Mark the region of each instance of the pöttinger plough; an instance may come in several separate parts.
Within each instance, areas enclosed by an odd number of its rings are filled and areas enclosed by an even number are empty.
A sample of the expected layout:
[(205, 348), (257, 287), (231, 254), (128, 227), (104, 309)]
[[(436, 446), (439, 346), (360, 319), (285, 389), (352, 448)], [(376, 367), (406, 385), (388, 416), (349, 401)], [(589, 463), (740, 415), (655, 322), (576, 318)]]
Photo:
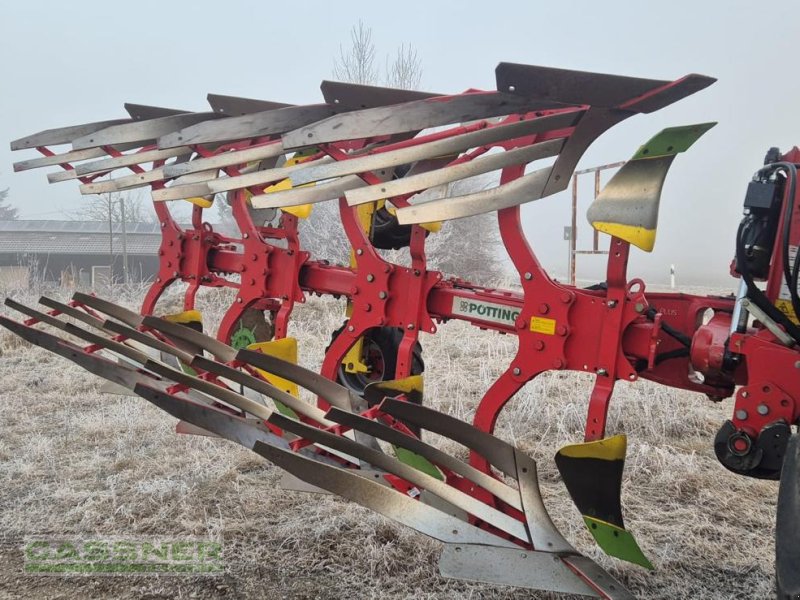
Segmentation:
[[(130, 117), (44, 131), (12, 142), (12, 149), (36, 148), (43, 156), (15, 164), (17, 170), (60, 165), (49, 181), (78, 180), (85, 195), (149, 186), (163, 233), (158, 274), (138, 313), (79, 292), (68, 305), (43, 297), (41, 310), (7, 300), (26, 320), (0, 319), (0, 324), (24, 338), (134, 392), (179, 419), (179, 431), (215, 435), (244, 445), (315, 489), (338, 494), (445, 543), (439, 569), (446, 576), (606, 598), (630, 598), (630, 593), (598, 564), (578, 552), (553, 526), (539, 491), (534, 460), (491, 434), (501, 409), (527, 382), (546, 370), (572, 370), (595, 374), (583, 440), (561, 449), (554, 458), (565, 485), (599, 546), (608, 554), (647, 567), (653, 567), (623, 523), (620, 494), (626, 446), (625, 435), (606, 436), (606, 420), (615, 381), (645, 379), (721, 399), (735, 395), (734, 416), (722, 426), (713, 444), (720, 462), (735, 473), (777, 480), (783, 470), (777, 537), (778, 586), (783, 597), (800, 595), (798, 460), (800, 445), (791, 428), (800, 418), (800, 299), (797, 292), (800, 234), (795, 164), (800, 152), (771, 153), (748, 187), (732, 273), (743, 281), (735, 298), (646, 292), (644, 281), (626, 276), (630, 247), (653, 250), (662, 184), (676, 155), (687, 150), (713, 123), (668, 128), (649, 139), (616, 174), (588, 210), (590, 224), (610, 236), (606, 282), (588, 289), (565, 285), (548, 276), (522, 234), (519, 205), (565, 190), (580, 157), (596, 137), (626, 118), (653, 112), (711, 85), (714, 79), (694, 74), (670, 82), (502, 63), (496, 68), (497, 89), (449, 95), (330, 82), (322, 83), (323, 102), (302, 106), (209, 94), (210, 112), (195, 113), (141, 105), (125, 105)], [(420, 332), (436, 333), (438, 323), (454, 318), (518, 338), (518, 353), (482, 398), (471, 425), (423, 405)], [(521, 291), (485, 288), (427, 269), (425, 242), (448, 220), (496, 211), (502, 240), (520, 278)], [(286, 336), (292, 310), (310, 293), (346, 296), (347, 322), (334, 336), (318, 374), (296, 365), (297, 341)], [(352, 250), (350, 266), (313, 259), (301, 246), (297, 228), (316, 203), (335, 200)], [(206, 334), (194, 302), (200, 287), (232, 287), (237, 293), (213, 338)], [(202, 215), (214, 202), (229, 202), (240, 233), (234, 237), (215, 231)], [(448, 183), (499, 170), (497, 186), (455, 197), (446, 195)], [(183, 313), (157, 316), (157, 301), (174, 282), (186, 283)], [(423, 441), (427, 430), (467, 447), (468, 463)], [(192, 203), (192, 226), (183, 230), (170, 213), (170, 202)], [(388, 262), (378, 250), (408, 248), (408, 266)], [(318, 396), (316, 406), (299, 399), (298, 385)]]

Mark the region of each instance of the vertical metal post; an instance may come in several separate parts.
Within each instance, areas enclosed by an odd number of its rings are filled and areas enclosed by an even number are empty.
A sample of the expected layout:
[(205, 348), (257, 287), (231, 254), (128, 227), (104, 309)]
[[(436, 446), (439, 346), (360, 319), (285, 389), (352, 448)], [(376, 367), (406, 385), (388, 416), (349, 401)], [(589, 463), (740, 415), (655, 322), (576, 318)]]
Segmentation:
[(577, 218), (576, 219), (577, 211), (578, 179), (578, 174), (573, 174), (572, 198), (571, 221), (571, 232), (569, 244), (569, 283), (574, 286), (576, 282), (576, 270), (575, 266), (577, 232), (576, 228)]
[(128, 271), (128, 259), (127, 250), (126, 227), (126, 222), (125, 205), (124, 196), (119, 199), (121, 211), (122, 239), (123, 265), (123, 282), (126, 286), (129, 282)]
[(113, 281), (113, 268), (114, 264), (113, 245), (113, 199), (110, 193), (106, 195), (109, 229), (109, 286)]
[[(600, 193), (601, 183), (601, 173), (600, 168), (594, 172), (594, 199), (596, 199)], [(599, 232), (593, 228), (593, 251), (596, 252), (599, 250)]]

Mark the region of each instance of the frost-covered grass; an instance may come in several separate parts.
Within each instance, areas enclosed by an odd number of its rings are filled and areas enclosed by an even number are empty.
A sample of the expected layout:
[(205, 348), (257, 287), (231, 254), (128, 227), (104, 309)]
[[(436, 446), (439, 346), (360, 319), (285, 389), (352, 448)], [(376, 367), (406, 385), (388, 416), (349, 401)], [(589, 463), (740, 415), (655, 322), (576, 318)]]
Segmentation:
[[(103, 598), (398, 598), (434, 599), (469, 598), (555, 598), (547, 594), (446, 580), (437, 575), (438, 544), (355, 505), (331, 497), (287, 492), (278, 488), (279, 471), (245, 449), (225, 441), (174, 434), (175, 420), (141, 399), (99, 393), (101, 381), (64, 360), (32, 347), (2, 330), (0, 344), (0, 597)], [(641, 598), (765, 598), (771, 595), (776, 484), (732, 476), (717, 463), (712, 450), (713, 434), (732, 409), (730, 403), (712, 404), (702, 396), (644, 382), (621, 383), (611, 409), (609, 432), (627, 432), (629, 445), (624, 492), (626, 522), (656, 566), (653, 573), (602, 556), (590, 540), (558, 477), (552, 458), (559, 446), (579, 440), (592, 378), (583, 374), (550, 372), (534, 380), (507, 406), (499, 421), (497, 435), (520, 446), (538, 461), (543, 495), (555, 521), (570, 540), (617, 575)], [(112, 577), (90, 578), (33, 577), (22, 575), (21, 543), (25, 535), (221, 535), (229, 572), (223, 577)], [(515, 340), (453, 321), (442, 326), (438, 334), (422, 336), (426, 366), (426, 403), (468, 421), (481, 396), (515, 354)], [(313, 297), (296, 311), (291, 333), (300, 340), (301, 363), (318, 368), (331, 332), (342, 323), (343, 303)], [(205, 290), (199, 300), (208, 323), (217, 322), (230, 302), (229, 293)], [(114, 299), (135, 308), (142, 294), (137, 289)], [(430, 440), (462, 454), (453, 443), (430, 436)], [(36, 295), (15, 293), (22, 301), (35, 303)], [(176, 298), (166, 298), (165, 307), (179, 309)]]

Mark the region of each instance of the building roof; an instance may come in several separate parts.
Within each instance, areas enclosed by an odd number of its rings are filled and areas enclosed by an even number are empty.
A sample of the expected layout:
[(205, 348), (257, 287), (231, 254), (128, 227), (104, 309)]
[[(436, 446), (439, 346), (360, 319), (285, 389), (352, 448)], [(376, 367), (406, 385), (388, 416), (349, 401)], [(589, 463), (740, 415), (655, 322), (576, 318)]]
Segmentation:
[[(114, 254), (122, 253), (123, 235), (121, 224), (114, 224), (113, 233), (110, 240), (108, 223), (91, 221), (19, 220), (13, 221), (0, 221), (0, 254), (110, 255), (110, 245)], [(158, 223), (127, 223), (125, 229), (125, 241), (129, 255), (145, 255), (156, 254), (161, 242), (160, 227)]]

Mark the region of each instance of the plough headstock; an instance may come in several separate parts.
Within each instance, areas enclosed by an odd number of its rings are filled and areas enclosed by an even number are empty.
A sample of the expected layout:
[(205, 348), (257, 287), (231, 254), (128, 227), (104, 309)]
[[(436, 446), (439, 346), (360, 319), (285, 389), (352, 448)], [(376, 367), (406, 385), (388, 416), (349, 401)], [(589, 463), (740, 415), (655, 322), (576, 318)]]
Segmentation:
[[(790, 298), (791, 314), (781, 320), (774, 306), (781, 292), (772, 270), (765, 298), (755, 295), (743, 251), (738, 269), (746, 281), (738, 299), (647, 293), (643, 281), (626, 277), (630, 245), (652, 250), (662, 185), (671, 162), (714, 124), (667, 129), (649, 141), (616, 175), (588, 211), (592, 226), (611, 235), (606, 284), (585, 290), (555, 282), (541, 266), (521, 230), (519, 205), (563, 191), (586, 149), (601, 134), (626, 118), (660, 109), (711, 84), (714, 79), (694, 74), (675, 81), (632, 78), (505, 63), (496, 68), (497, 89), (446, 95), (323, 81), (321, 102), (304, 106), (209, 94), (210, 111), (197, 113), (126, 104), (130, 118), (49, 130), (12, 142), (12, 149), (36, 148), (44, 156), (16, 163), (16, 170), (58, 165), (64, 170), (49, 180), (78, 179), (84, 195), (150, 187), (163, 234), (159, 273), (138, 314), (93, 296), (76, 294), (69, 306), (44, 298), (45, 312), (8, 302), (28, 318), (23, 325), (3, 317), (0, 323), (22, 337), (134, 392), (181, 420), (181, 430), (213, 434), (248, 447), (317, 490), (341, 495), (445, 543), (440, 570), (449, 576), (607, 598), (632, 597), (610, 574), (581, 554), (556, 530), (541, 499), (534, 460), (491, 434), (502, 407), (530, 380), (548, 369), (594, 373), (583, 441), (561, 449), (556, 464), (590, 532), (607, 554), (652, 567), (623, 522), (620, 495), (626, 443), (624, 435), (606, 437), (606, 418), (615, 381), (642, 378), (724, 399), (742, 384), (734, 418), (717, 438), (719, 460), (737, 472), (777, 477), (791, 428), (800, 415), (796, 321), (800, 299)], [(420, 332), (434, 333), (448, 319), (462, 319), (482, 328), (517, 335), (518, 353), (480, 401), (472, 426), (422, 404)], [(446, 277), (427, 268), (425, 241), (444, 221), (496, 211), (503, 243), (520, 277), (521, 290), (495, 290)], [(332, 339), (319, 374), (292, 364), (296, 342), (287, 340), (287, 321), (308, 292), (347, 297), (347, 321)], [(331, 265), (302, 250), (297, 228), (314, 204), (335, 199), (352, 252), (350, 266)], [(751, 204), (749, 231), (778, 225), (767, 217), (796, 202), (796, 186), (784, 186), (775, 173), (792, 171), (786, 165), (764, 172), (762, 179), (773, 188)], [(231, 287), (237, 292), (214, 337), (207, 336), (193, 302), (200, 287)], [(203, 209), (222, 201), (229, 203), (240, 234), (224, 236), (203, 220)], [(183, 314), (156, 317), (156, 303), (166, 288), (177, 280), (187, 284)], [(499, 170), (498, 185), (455, 197), (447, 193), (451, 183)], [(435, 432), (470, 449), (467, 463), (423, 441), (422, 431)], [(182, 230), (169, 211), (172, 201), (192, 202), (192, 226)], [(270, 317), (274, 340), (262, 339), (244, 325), (253, 315)], [(784, 239), (800, 245), (800, 210), (784, 216)], [(376, 249), (408, 247), (410, 266), (389, 263)], [(319, 397), (316, 407), (298, 399), (297, 385)], [(752, 249), (760, 237), (745, 230), (738, 245)], [(780, 443), (768, 447), (764, 432), (781, 427)], [(57, 327), (59, 336), (34, 328), (37, 321)], [(799, 587), (783, 565), (782, 586)], [(759, 323), (748, 323), (747, 309), (760, 310)], [(86, 329), (65, 322), (60, 315), (79, 319)], [(795, 521), (800, 509), (783, 510)]]

